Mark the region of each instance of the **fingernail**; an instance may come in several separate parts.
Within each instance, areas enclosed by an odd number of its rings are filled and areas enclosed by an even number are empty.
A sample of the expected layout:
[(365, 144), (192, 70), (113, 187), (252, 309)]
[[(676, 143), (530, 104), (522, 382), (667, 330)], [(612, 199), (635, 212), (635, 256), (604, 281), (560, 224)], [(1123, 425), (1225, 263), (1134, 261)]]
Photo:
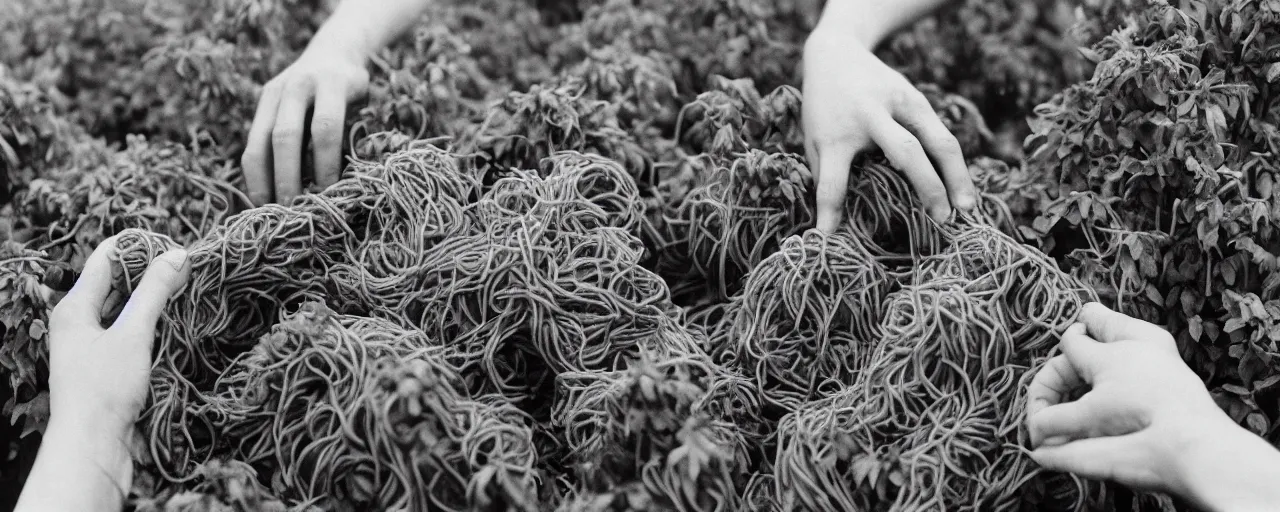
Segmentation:
[(188, 252), (184, 249), (179, 248), (177, 249), (169, 250), (157, 258), (158, 261), (161, 261), (169, 265), (174, 268), (174, 270), (181, 272), (185, 266), (188, 256)]

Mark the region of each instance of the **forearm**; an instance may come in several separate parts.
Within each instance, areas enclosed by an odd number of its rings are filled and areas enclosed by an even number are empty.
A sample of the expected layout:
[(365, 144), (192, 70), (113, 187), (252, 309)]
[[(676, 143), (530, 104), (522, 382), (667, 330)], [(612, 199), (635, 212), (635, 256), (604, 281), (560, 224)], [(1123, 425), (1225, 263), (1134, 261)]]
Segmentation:
[(958, 0), (829, 0), (824, 8), (822, 16), (813, 34), (822, 34), (827, 33), (852, 35), (869, 49), (876, 46), (891, 34), (928, 15), (941, 6)]
[(127, 448), (125, 435), (108, 432), (100, 425), (60, 422), (55, 417), (46, 430), (36, 459), (14, 512), (99, 511), (120, 511), (130, 488), (132, 477), (132, 461)]
[(1263, 439), (1233, 424), (1212, 439), (1204, 441), (1199, 447), (1190, 450), (1181, 467), (1182, 481), (1180, 485), (1185, 498), (1204, 510), (1215, 511), (1254, 511), (1275, 510), (1280, 503), (1280, 453)]
[(320, 28), (313, 41), (313, 45), (320, 44), (339, 48), (365, 60), (403, 34), (417, 22), (432, 0), (341, 0), (331, 16)]

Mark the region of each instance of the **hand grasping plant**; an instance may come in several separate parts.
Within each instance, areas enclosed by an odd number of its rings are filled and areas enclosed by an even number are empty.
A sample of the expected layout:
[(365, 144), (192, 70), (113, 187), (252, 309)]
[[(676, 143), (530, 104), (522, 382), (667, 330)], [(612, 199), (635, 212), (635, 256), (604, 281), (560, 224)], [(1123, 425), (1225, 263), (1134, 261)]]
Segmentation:
[[(314, 152), (313, 158), (315, 182), (323, 188), (339, 180), (342, 169), (342, 146), (346, 107), (348, 103), (365, 95), (369, 85), (369, 74), (365, 67), (370, 56), (412, 26), (429, 4), (428, 0), (383, 0), (376, 2), (343, 1), (328, 21), (322, 26), (298, 60), (264, 86), (242, 158), (242, 164), (251, 199), (258, 205), (276, 201), (286, 203), (302, 192), (303, 143), (305, 133), (309, 131)], [(312, 111), (310, 126), (306, 122), (308, 109)]]
[(88, 259), (80, 278), (50, 315), (49, 336), (50, 353), (49, 384), (50, 420), (34, 465), (15, 511), (78, 510), (119, 510), (131, 487), (133, 464), (128, 445), (134, 434), (134, 424), (148, 397), (156, 325), (169, 298), (183, 286), (191, 270), (184, 250), (169, 251), (153, 260), (117, 319), (108, 329), (98, 323), (112, 286), (111, 254), (115, 249), (115, 236), (104, 241)]
[(976, 206), (976, 193), (958, 142), (934, 112), (927, 99), (906, 78), (883, 63), (870, 51), (884, 36), (944, 3), (940, 0), (834, 0), (827, 5), (821, 21), (809, 37), (804, 50), (803, 119), (808, 160), (817, 182), (817, 228), (830, 232), (836, 230), (841, 219), (852, 160), (860, 152), (876, 146), (905, 174), (931, 217), (941, 222), (950, 216), (952, 209), (968, 210)]

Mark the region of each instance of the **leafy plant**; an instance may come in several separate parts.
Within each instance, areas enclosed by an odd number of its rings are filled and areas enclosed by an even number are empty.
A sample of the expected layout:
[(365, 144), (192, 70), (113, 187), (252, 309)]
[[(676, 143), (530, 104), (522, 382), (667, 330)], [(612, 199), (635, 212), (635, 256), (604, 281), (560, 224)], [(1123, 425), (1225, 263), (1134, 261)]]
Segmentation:
[(1274, 2), (1242, 1), (1151, 4), (1087, 52), (1098, 64), (1091, 80), (1069, 88), (1036, 110), (1027, 169), (1035, 181), (1048, 184), (1041, 214), (1025, 232), (1062, 261), (1063, 265), (1127, 312), (1168, 326), (1175, 334), (1185, 357), (1200, 372), (1233, 418), (1276, 441), (1273, 386), (1278, 380), (1271, 360), (1277, 352), (1272, 331), (1278, 279), (1274, 274), (1275, 206), (1273, 187), (1277, 142), (1280, 42), (1280, 6)]

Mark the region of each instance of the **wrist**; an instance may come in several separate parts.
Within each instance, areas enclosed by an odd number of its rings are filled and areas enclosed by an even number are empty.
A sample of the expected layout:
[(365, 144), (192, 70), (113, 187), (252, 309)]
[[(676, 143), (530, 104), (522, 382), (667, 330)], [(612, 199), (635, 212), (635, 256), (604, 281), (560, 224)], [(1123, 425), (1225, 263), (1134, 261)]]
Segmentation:
[(54, 414), (42, 438), (38, 454), (24, 485), (15, 510), (27, 511), (44, 510), (120, 510), (129, 493), (132, 483), (132, 460), (125, 439), (134, 431), (116, 432), (114, 428), (92, 428), (91, 424), (74, 422), (65, 417), (60, 419)]
[(1280, 454), (1264, 440), (1231, 421), (1225, 415), (1206, 421), (1207, 425), (1187, 435), (1174, 465), (1176, 476), (1172, 491), (1204, 510), (1261, 510), (1279, 498), (1274, 482), (1280, 475)]
[(305, 50), (308, 53), (320, 54), (326, 58), (336, 57), (355, 64), (364, 65), (378, 49), (374, 37), (370, 36), (369, 32), (353, 22), (344, 22), (334, 17), (330, 22), (326, 23), (320, 27)]
[[(827, 4), (818, 23), (810, 34), (810, 39), (819, 45), (838, 44), (847, 47), (851, 45), (870, 51), (882, 42), (892, 30), (892, 15), (886, 11), (885, 2), (845, 0), (830, 0)], [(898, 7), (889, 7), (897, 11)]]
[(825, 16), (811, 32), (805, 43), (805, 52), (822, 51), (847, 52), (853, 49), (871, 51), (884, 37), (881, 31), (865, 24), (858, 24), (847, 21), (831, 21), (831, 17)]
[(132, 459), (129, 449), (129, 441), (133, 434), (133, 426), (121, 427), (105, 422), (94, 424), (51, 416), (49, 424), (42, 439), (41, 452), (49, 452), (50, 456), (64, 460), (68, 464), (91, 466), (98, 468), (104, 477), (126, 489), (132, 476)]
[(816, 28), (808, 37), (804, 45), (802, 64), (806, 74), (817, 72), (821, 73), (829, 69), (846, 66), (859, 66), (861, 62), (876, 58), (870, 49), (872, 44), (865, 39), (855, 36), (852, 32), (835, 29)]

